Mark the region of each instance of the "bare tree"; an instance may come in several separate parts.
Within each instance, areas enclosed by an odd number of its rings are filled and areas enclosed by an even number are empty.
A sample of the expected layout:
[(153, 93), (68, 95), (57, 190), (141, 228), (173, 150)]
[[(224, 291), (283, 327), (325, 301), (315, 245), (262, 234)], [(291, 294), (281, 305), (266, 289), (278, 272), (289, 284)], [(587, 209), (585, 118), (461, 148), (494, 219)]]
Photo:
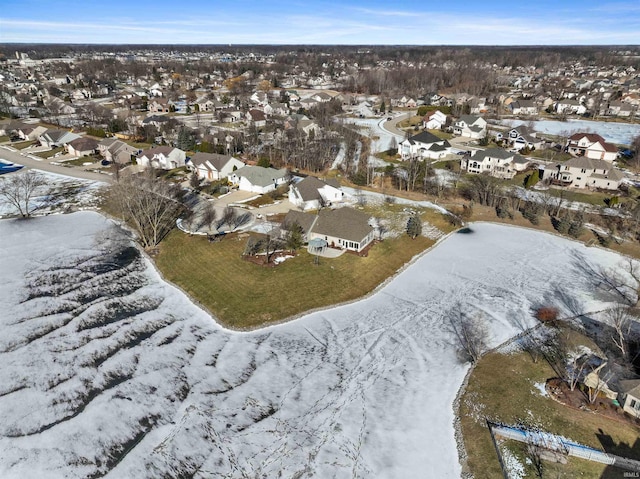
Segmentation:
[(17, 209), (22, 218), (29, 218), (32, 212), (31, 200), (46, 183), (44, 176), (34, 171), (27, 171), (29, 172), (15, 174), (0, 180), (0, 196)]
[(475, 364), (487, 347), (488, 332), (486, 326), (482, 321), (482, 316), (478, 315), (472, 316), (468, 316), (461, 312), (459, 305), (456, 308), (457, 313), (449, 317), (453, 331), (458, 341), (459, 349), (459, 354), (462, 359)]
[(626, 357), (628, 353), (628, 348), (627, 343), (631, 330), (632, 322), (634, 319), (629, 310), (629, 308), (623, 305), (618, 305), (608, 311), (606, 315), (607, 319), (607, 323), (613, 327), (614, 331), (611, 338), (616, 347), (620, 350), (623, 356)]
[(182, 200), (182, 192), (179, 187), (171, 183), (156, 179), (152, 173), (144, 175), (133, 175), (122, 177), (111, 187), (110, 198), (119, 215), (134, 229), (142, 246), (146, 249), (154, 248), (174, 226), (176, 220), (184, 210)]
[(208, 203), (204, 208), (201, 214), (200, 227), (207, 226), (209, 230), (213, 229), (213, 226), (217, 218), (217, 211), (212, 203)]

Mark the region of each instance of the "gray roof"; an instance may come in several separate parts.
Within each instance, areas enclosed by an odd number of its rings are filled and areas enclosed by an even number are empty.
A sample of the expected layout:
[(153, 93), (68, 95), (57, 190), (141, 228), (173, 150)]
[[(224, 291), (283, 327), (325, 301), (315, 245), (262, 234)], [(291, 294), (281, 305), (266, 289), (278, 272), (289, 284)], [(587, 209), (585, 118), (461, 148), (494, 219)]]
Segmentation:
[[(294, 185), (294, 187), (298, 192), (303, 201), (321, 200), (321, 196), (318, 189), (320, 189), (330, 183), (328, 183), (323, 181), (317, 178), (312, 176), (308, 176)], [(336, 188), (339, 188), (339, 186), (330, 185)]]
[[(593, 159), (583, 156), (575, 157), (568, 160), (563, 164), (566, 166), (590, 170), (602, 170), (612, 172), (616, 171), (611, 163), (603, 160), (597, 159)], [(623, 176), (621, 174), (621, 179)]]
[(427, 144), (442, 142), (443, 140), (435, 135), (427, 131), (425, 131), (413, 136), (409, 140), (412, 144), (417, 142)]
[(317, 218), (317, 215), (312, 213), (306, 213), (295, 210), (290, 210), (285, 217), (282, 224), (282, 228), (285, 230), (290, 230), (292, 225), (297, 224), (302, 228), (304, 235), (308, 234), (309, 231), (313, 225)]
[(360, 243), (363, 240), (374, 230), (368, 223), (369, 219), (369, 215), (354, 209), (345, 207), (333, 210), (321, 210), (318, 215), (318, 219), (311, 230), (316, 234), (337, 237), (343, 239)]
[(506, 159), (513, 158), (515, 162), (515, 160), (522, 157), (521, 155), (510, 152), (501, 148), (492, 148), (480, 151), (477, 151), (471, 158), (475, 160), (480, 161), (485, 158), (489, 158)]
[(480, 117), (475, 115), (461, 115), (459, 121), (463, 121), (468, 125), (470, 125), (476, 122)]
[(636, 398), (640, 398), (640, 379), (633, 380), (622, 380), (619, 382), (620, 386), (620, 391)]
[(274, 183), (275, 180), (283, 178), (288, 174), (286, 169), (277, 170), (272, 168), (266, 168), (258, 166), (246, 166), (235, 171), (235, 175), (238, 177), (245, 177), (251, 184), (264, 187)]
[(233, 157), (228, 155), (224, 155), (213, 153), (198, 152), (191, 156), (191, 163), (197, 166), (204, 163), (208, 161), (217, 171), (221, 171), (224, 167)]

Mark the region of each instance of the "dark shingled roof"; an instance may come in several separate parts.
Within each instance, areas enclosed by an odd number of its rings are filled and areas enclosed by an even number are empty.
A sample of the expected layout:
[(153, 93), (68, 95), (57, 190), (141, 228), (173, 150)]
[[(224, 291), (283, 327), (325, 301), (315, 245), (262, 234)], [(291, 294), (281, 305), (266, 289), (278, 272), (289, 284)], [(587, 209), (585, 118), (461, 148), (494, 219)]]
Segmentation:
[(427, 144), (440, 142), (444, 141), (442, 139), (427, 131), (418, 134), (409, 138), (409, 142), (417, 142)]
[(282, 228), (285, 230), (290, 230), (293, 224), (297, 224), (302, 227), (303, 232), (306, 236), (317, 218), (317, 215), (312, 213), (306, 213), (294, 210), (290, 210), (285, 217), (282, 224)]

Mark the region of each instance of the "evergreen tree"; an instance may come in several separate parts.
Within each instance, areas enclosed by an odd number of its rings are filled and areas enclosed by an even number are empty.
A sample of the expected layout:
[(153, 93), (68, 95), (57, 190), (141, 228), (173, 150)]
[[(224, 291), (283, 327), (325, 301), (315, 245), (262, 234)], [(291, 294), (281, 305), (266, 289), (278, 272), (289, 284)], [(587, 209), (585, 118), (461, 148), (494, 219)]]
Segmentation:
[(527, 176), (525, 180), (525, 186), (526, 188), (530, 188), (532, 187), (539, 182), (540, 178), (539, 175), (539, 171), (536, 169), (534, 172)]
[(380, 107), (380, 111), (381, 113), (385, 113), (386, 109), (386, 105), (384, 100), (383, 100)]
[(409, 218), (407, 224), (407, 234), (413, 239), (414, 239), (422, 234), (422, 222), (418, 214), (414, 212)]

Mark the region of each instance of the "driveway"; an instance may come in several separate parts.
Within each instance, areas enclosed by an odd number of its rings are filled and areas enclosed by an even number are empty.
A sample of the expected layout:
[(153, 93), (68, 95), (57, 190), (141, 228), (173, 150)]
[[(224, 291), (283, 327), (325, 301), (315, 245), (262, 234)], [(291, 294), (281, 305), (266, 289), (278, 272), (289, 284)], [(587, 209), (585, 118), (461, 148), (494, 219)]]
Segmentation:
[(102, 174), (84, 170), (80, 168), (55, 165), (48, 160), (42, 159), (37, 160), (26, 155), (29, 151), (18, 151), (4, 145), (0, 145), (0, 158), (16, 164), (20, 164), (29, 169), (34, 169), (76, 178), (110, 183), (114, 180), (108, 173)]

